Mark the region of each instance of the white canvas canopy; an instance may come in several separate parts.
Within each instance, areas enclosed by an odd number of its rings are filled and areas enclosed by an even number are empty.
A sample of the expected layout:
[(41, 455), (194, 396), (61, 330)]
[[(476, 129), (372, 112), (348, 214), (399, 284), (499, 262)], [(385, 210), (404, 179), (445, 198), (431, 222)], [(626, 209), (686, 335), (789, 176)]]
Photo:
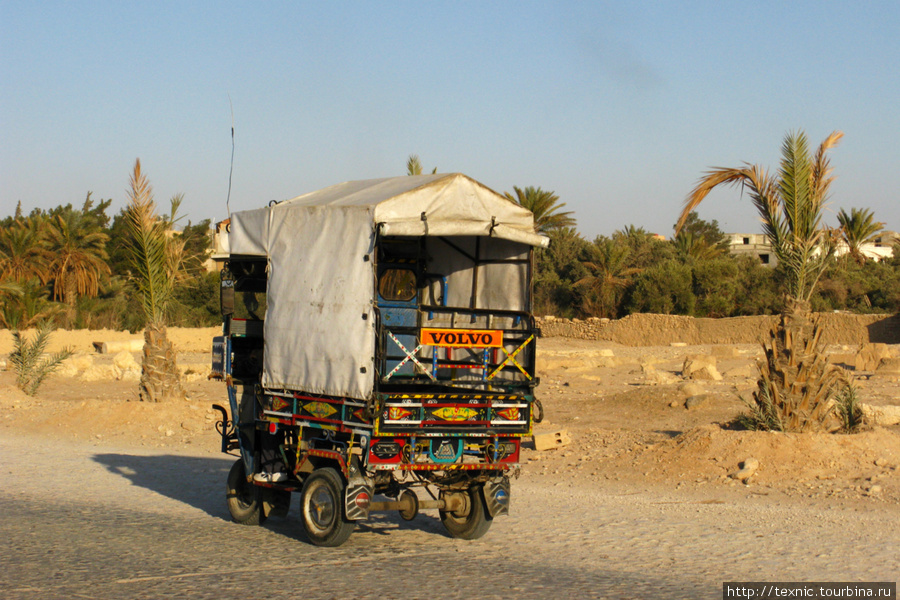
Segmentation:
[[(440, 237), (464, 239), (478, 237), (497, 239), (494, 251), (507, 256), (527, 256), (527, 246), (546, 246), (549, 239), (534, 232), (533, 213), (462, 174), (440, 174), (345, 182), (260, 209), (232, 213), (228, 245), (230, 254), (268, 257), (267, 310), (264, 327), (265, 340), (263, 386), (366, 399), (373, 390), (375, 336), (374, 323), (375, 282), (373, 250), (377, 231), (386, 236)], [(519, 296), (525, 279), (519, 267), (478, 292), (484, 308), (518, 308), (522, 306), (501, 306), (503, 289), (514, 289)], [(453, 277), (461, 281), (458, 267)]]

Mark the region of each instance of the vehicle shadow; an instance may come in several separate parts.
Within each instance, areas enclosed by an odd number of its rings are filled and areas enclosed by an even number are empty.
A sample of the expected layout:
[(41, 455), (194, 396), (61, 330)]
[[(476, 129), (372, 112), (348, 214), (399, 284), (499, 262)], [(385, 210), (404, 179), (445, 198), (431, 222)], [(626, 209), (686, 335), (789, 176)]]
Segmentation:
[(104, 466), (108, 471), (128, 479), (132, 484), (194, 507), (214, 517), (230, 521), (230, 517), (225, 502), (225, 488), (227, 476), (234, 459), (213, 457), (193, 457), (178, 455), (159, 455), (151, 456), (110, 453), (94, 455), (93, 460)]
[[(225, 500), (227, 476), (235, 458), (229, 457), (193, 457), (178, 455), (145, 456), (115, 453), (93, 455), (93, 459), (112, 473), (127, 479), (133, 484), (200, 510), (216, 519), (231, 521)], [(418, 530), (437, 535), (447, 535), (439, 519), (429, 511), (418, 515), (414, 521), (407, 522), (396, 512), (372, 513), (368, 520), (358, 522), (356, 532), (377, 536), (388, 536), (395, 532), (410, 530)], [(300, 522), (299, 493), (293, 493), (288, 518), (269, 518), (262, 527), (284, 536), (309, 544)]]

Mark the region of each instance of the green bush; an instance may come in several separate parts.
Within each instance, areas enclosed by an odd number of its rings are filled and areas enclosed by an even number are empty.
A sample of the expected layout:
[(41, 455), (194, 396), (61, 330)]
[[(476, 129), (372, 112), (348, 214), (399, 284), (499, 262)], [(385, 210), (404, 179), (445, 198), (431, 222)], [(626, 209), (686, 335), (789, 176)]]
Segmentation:
[(663, 314), (675, 314), (690, 315), (694, 313), (696, 299), (692, 289), (692, 272), (690, 267), (675, 260), (668, 259), (653, 267), (646, 269), (636, 277), (629, 304), (630, 311)]
[(735, 258), (737, 270), (737, 290), (735, 298), (735, 306), (731, 316), (744, 316), (772, 314), (778, 311), (781, 304), (776, 271), (761, 264), (759, 260), (750, 256)]
[(732, 258), (717, 258), (709, 260), (703, 260), (695, 262), (692, 269), (693, 281), (693, 292), (697, 299), (695, 310), (698, 315), (713, 317), (725, 317), (734, 315), (737, 305), (737, 299), (739, 291), (738, 270), (737, 262)]
[(218, 273), (208, 273), (204, 272), (178, 283), (175, 287), (171, 309), (172, 313), (170, 322), (173, 326), (190, 327), (205, 327), (219, 325), (221, 320), (219, 301), (220, 277)]

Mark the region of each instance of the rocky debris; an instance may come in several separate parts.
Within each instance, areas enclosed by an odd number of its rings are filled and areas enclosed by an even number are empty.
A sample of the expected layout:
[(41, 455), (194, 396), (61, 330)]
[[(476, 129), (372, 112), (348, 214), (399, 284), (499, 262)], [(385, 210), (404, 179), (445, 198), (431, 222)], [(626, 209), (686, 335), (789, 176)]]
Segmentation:
[(123, 350), (114, 356), (112, 364), (97, 364), (91, 363), (88, 368), (80, 372), (79, 379), (87, 382), (109, 380), (116, 380), (139, 381), (141, 374), (141, 369), (131, 353)]
[(663, 385), (669, 385), (677, 383), (682, 380), (678, 376), (673, 373), (666, 371), (662, 371), (656, 370), (654, 376), (654, 380), (656, 384)]
[(716, 358), (710, 355), (694, 354), (686, 357), (683, 364), (682, 373), (683, 377), (691, 379), (700, 380), (721, 381), (723, 378), (716, 367)]
[(207, 379), (211, 371), (211, 366), (208, 364), (197, 365), (199, 364), (189, 364), (185, 365), (179, 365), (179, 370), (183, 380), (189, 382), (198, 381)]
[(900, 379), (900, 358), (890, 357), (886, 357), (881, 359), (878, 365), (875, 369), (875, 376), (887, 378), (893, 381)]
[(642, 366), (646, 364), (654, 367), (661, 362), (660, 359), (652, 354), (641, 354), (640, 359), (639, 357), (639, 362)]
[(692, 410), (701, 406), (708, 400), (708, 394), (704, 394), (700, 395), (697, 395), (687, 398), (684, 404), (685, 408), (689, 410)]
[(693, 382), (685, 382), (678, 388), (684, 398), (686, 399), (690, 397), (695, 396), (701, 395), (706, 393), (706, 388), (701, 384)]
[(667, 371), (660, 371), (650, 362), (641, 363), (641, 369), (647, 383), (651, 385), (669, 385), (677, 383), (682, 380), (678, 376)]
[(857, 354), (839, 353), (832, 353), (827, 355), (827, 359), (829, 363), (848, 369), (855, 369)]
[(602, 355), (596, 359), (595, 364), (595, 368), (613, 368), (623, 363), (617, 357), (611, 356), (606, 356)]
[(561, 368), (570, 373), (581, 373), (603, 368), (612, 368), (635, 361), (634, 359), (616, 357), (612, 349), (601, 349), (596, 351), (582, 352), (538, 353), (536, 365), (538, 371), (543, 372)]
[(94, 341), (92, 344), (97, 351), (102, 354), (111, 354), (125, 352), (139, 352), (143, 349), (144, 343), (143, 337), (134, 339), (118, 341)]
[(734, 346), (728, 345), (715, 345), (711, 347), (711, 355), (720, 358), (736, 358), (740, 356), (740, 352)]
[(115, 379), (120, 379), (136, 381), (140, 380), (141, 372), (141, 368), (134, 358), (130, 351), (121, 351), (113, 357), (113, 365), (119, 370)]
[(57, 375), (68, 377), (75, 377), (91, 368), (94, 363), (93, 357), (89, 355), (81, 353), (76, 353), (64, 361), (61, 366), (56, 372)]
[(883, 359), (893, 357), (887, 345), (882, 343), (869, 343), (867, 344), (862, 344), (858, 350), (855, 362), (855, 369), (858, 371), (875, 371), (879, 366)]
[(103, 365), (93, 365), (81, 373), (79, 379), (82, 381), (88, 382), (119, 379), (118, 375), (122, 372), (113, 364), (105, 364)]
[(197, 433), (202, 431), (206, 425), (198, 421), (183, 421), (181, 424), (181, 428), (191, 433)]
[(744, 365), (730, 369), (723, 374), (727, 377), (734, 378), (754, 378), (757, 374), (757, 370), (753, 367), (749, 365)]
[(745, 483), (756, 473), (760, 465), (759, 461), (756, 459), (751, 457), (746, 459), (739, 464), (739, 470), (731, 475), (732, 478)]
[(900, 406), (893, 406), (889, 405), (883, 406), (872, 406), (861, 402), (859, 406), (863, 414), (865, 420), (872, 424), (884, 426), (887, 426), (900, 424)]

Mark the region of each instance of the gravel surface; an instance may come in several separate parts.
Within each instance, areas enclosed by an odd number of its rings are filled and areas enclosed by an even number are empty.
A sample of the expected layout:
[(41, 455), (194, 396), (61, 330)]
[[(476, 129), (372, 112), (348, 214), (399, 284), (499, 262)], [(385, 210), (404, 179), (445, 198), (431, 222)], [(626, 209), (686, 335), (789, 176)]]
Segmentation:
[(0, 502), (0, 528), (8, 548), (0, 557), (0, 586), (6, 599), (61, 598), (548, 598), (564, 593), (583, 598), (721, 598), (723, 581), (896, 581), (900, 575), (898, 505), (828, 505), (712, 489), (675, 490), (539, 477), (533, 470), (514, 482), (512, 516), (497, 519), (484, 539), (469, 542), (447, 538), (435, 514), (425, 513), (409, 524), (394, 514), (379, 514), (359, 525), (348, 543), (337, 549), (321, 549), (308, 544), (293, 511), (287, 519), (270, 519), (264, 527), (244, 527), (230, 522), (224, 504), (224, 481), (231, 459), (206, 453), (60, 441), (5, 431), (0, 438), (5, 467)]

